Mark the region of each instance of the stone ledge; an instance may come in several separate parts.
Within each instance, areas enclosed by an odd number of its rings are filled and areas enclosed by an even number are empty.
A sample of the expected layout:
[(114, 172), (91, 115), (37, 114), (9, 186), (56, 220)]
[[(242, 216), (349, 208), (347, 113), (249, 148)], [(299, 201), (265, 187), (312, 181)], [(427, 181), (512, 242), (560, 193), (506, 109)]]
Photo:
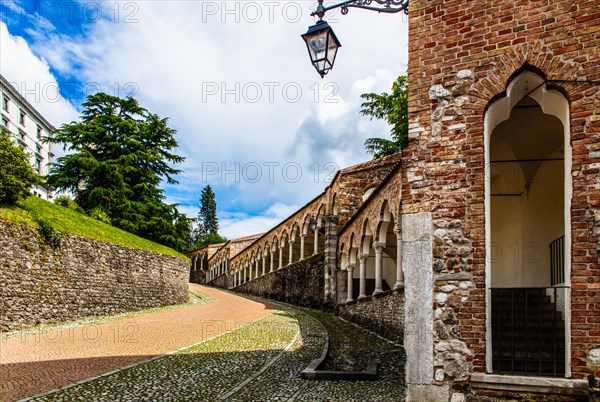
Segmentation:
[(393, 290), (385, 290), (387, 291), (382, 291), (378, 293), (375, 293), (371, 296), (375, 299), (381, 298), (390, 294), (392, 294)]
[(471, 387), (475, 389), (483, 389), (505, 391), (516, 391), (538, 393), (558, 394), (569, 395), (588, 395), (589, 391), (589, 386), (588, 381), (562, 378), (540, 377), (517, 376), (499, 375), (479, 373), (473, 373), (471, 377)]
[(357, 302), (361, 302), (359, 303), (371, 301), (373, 298), (373, 297), (369, 295), (370, 296), (366, 296), (360, 297), (357, 299)]
[[(346, 371), (320, 370), (324, 366), (329, 354), (329, 337), (327, 333), (325, 335), (323, 350), (320, 357), (312, 361), (301, 373), (301, 378), (305, 380), (317, 380), (340, 381), (372, 381), (378, 379), (378, 364), (374, 361), (369, 361), (365, 371)], [(326, 331), (325, 327), (322, 328)]]

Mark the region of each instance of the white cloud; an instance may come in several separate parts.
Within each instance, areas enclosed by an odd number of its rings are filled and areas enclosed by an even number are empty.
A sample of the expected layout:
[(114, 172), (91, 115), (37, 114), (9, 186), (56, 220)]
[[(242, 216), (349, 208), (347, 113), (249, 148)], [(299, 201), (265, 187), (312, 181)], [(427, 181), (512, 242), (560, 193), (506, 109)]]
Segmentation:
[(219, 220), (219, 233), (230, 239), (266, 232), (294, 213), (301, 206), (295, 205), (288, 205), (280, 203), (276, 203), (266, 210), (255, 216), (251, 216), (245, 213), (234, 212), (228, 213), (223, 213)]
[(11, 35), (5, 23), (0, 20), (0, 73), (53, 125), (58, 126), (63, 123), (72, 121), (77, 118), (77, 112), (74, 106), (59, 95), (57, 79), (50, 73), (50, 68), (46, 60), (37, 56), (32, 52), (28, 43), (21, 37)]
[[(308, 15), (314, 4), (301, 2), (179, 2), (153, 1), (149, 2), (105, 2), (105, 18), (86, 26), (82, 33), (70, 37), (60, 31), (60, 23), (52, 21), (59, 31), (40, 30), (30, 47), (64, 76), (76, 77), (109, 93), (127, 94), (125, 86), (132, 82), (136, 96), (144, 107), (170, 120), (171, 125), (178, 130), (179, 153), (186, 157), (178, 188), (166, 187), (168, 201), (181, 203), (188, 216), (195, 216), (200, 189), (210, 183), (217, 195), (219, 210), (234, 211), (221, 220), (222, 233), (230, 237), (264, 231), (284, 217), (276, 205), (304, 204), (323, 190), (326, 178), (332, 175), (331, 166), (345, 167), (369, 159), (363, 145), (365, 138), (388, 135), (389, 129), (386, 124), (359, 115), (360, 93), (388, 91), (395, 76), (404, 72), (407, 60), (407, 26), (401, 15), (384, 15), (353, 9), (346, 17), (331, 11), (326, 17), (343, 44), (333, 69), (325, 80), (321, 80), (309, 62), (307, 51), (300, 35), (315, 21)], [(216, 175), (203, 178), (202, 169), (208, 162), (234, 169), (253, 162), (263, 166), (263, 178), (255, 183), (239, 177)], [(296, 163), (303, 169), (299, 181), (287, 180), (281, 169), (287, 163)], [(273, 180), (268, 180), (264, 163), (279, 163)], [(119, 19), (114, 17), (114, 6), (120, 7)], [(125, 23), (127, 15), (138, 22)], [(134, 4), (136, 8), (124, 10), (127, 4)]]

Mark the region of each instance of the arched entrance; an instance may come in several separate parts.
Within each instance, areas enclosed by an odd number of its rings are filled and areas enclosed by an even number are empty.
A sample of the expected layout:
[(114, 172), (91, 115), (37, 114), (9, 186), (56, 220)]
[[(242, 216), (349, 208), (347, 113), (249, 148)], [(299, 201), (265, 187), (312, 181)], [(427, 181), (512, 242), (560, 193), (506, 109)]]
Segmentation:
[(569, 376), (569, 323), (570, 199), (571, 189), (568, 102), (559, 92), (547, 90), (542, 78), (531, 72), (523, 72), (509, 84), (506, 97), (493, 103), (485, 115), (486, 175), (486, 251), (487, 371), (495, 374), (550, 376)]

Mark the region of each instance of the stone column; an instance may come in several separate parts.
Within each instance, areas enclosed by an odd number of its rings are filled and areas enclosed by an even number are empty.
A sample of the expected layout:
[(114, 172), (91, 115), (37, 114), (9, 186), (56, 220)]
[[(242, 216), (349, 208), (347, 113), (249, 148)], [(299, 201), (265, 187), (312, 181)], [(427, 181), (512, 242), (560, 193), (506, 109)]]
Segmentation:
[[(314, 254), (316, 255), (318, 252), (318, 247), (319, 229), (317, 225), (315, 228), (314, 237)], [(318, 223), (316, 224), (318, 225)]]
[(305, 242), (306, 234), (301, 234), (300, 251), (300, 260), (302, 260), (304, 259), (305, 249)]
[(201, 260), (200, 269), (202, 271), (204, 270), (203, 266), (204, 256), (201, 256)]
[(283, 261), (283, 247), (280, 243), (279, 250), (279, 265), (278, 269), (281, 269), (282, 267)]
[(359, 296), (358, 299), (360, 299), (366, 297), (366, 263), (368, 256), (368, 254), (362, 253), (358, 255), (360, 267), (360, 273), (359, 271), (360, 277)]
[(324, 217), (325, 239), (325, 246), (324, 250), (325, 254), (325, 297), (327, 301), (329, 299), (336, 304), (345, 302), (338, 299), (338, 288), (337, 284), (338, 280), (337, 254), (338, 238), (337, 233), (339, 218), (334, 215), (328, 215)]
[(372, 295), (375, 295), (383, 292), (382, 285), (382, 254), (385, 243), (379, 242), (374, 242), (373, 247), (375, 250), (375, 289)]
[(235, 270), (233, 273), (233, 287), (235, 288), (237, 285), (237, 273)]
[(274, 252), (271, 248), (270, 257), (270, 272), (273, 272), (274, 266)]
[(353, 297), (353, 271), (355, 267), (355, 264), (348, 264), (347, 268), (346, 266), (347, 272), (347, 281), (348, 279), (347, 288), (347, 302), (351, 302), (354, 300)]
[(255, 263), (255, 278), (258, 278), (259, 276), (259, 261), (260, 261), (258, 257), (257, 256)]
[(246, 283), (248, 278), (247, 272), (248, 270), (248, 265), (249, 264), (245, 263), (244, 268), (244, 275), (243, 282)]
[(329, 265), (325, 263), (324, 276), (324, 292), (325, 300), (332, 300), (331, 293), (331, 278), (330, 271), (328, 266)]
[(293, 262), (293, 247), (294, 241), (290, 240), (289, 245), (289, 264), (292, 264)]
[(266, 271), (266, 256), (264, 253), (262, 256), (262, 275), (264, 276), (266, 272), (265, 269)]

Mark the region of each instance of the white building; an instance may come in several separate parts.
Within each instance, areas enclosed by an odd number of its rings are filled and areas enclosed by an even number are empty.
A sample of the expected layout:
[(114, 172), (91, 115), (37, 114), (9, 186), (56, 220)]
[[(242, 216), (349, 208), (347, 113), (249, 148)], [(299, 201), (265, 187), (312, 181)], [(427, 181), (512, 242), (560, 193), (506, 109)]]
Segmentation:
[[(1, 125), (7, 128), (11, 133), (15, 141), (20, 144), (23, 148), (30, 156), (30, 163), (35, 169), (37, 173), (43, 176), (47, 175), (49, 166), (54, 155), (51, 150), (51, 144), (42, 142), (42, 138), (53, 134), (54, 128), (11, 84), (11, 83), (0, 74), (0, 97), (1, 104), (0, 109), (1, 121)], [(36, 195), (47, 200), (53, 198), (50, 190), (41, 186), (35, 186), (32, 192)]]

